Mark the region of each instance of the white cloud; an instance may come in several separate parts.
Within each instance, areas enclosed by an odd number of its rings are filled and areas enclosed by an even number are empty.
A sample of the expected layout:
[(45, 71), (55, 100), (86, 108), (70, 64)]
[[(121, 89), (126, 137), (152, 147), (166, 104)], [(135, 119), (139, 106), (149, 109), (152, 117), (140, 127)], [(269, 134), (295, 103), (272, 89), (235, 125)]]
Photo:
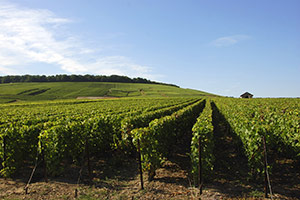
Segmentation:
[(7, 74), (14, 75), (18, 74), (16, 70), (7, 68), (8, 67), (1, 67), (0, 65), (0, 75), (6, 75)]
[(211, 43), (213, 46), (218, 47), (224, 47), (234, 45), (238, 43), (239, 42), (250, 39), (251, 37), (247, 35), (234, 35), (230, 36), (222, 37), (218, 38)]
[(107, 75), (114, 74), (126, 75), (131, 77), (140, 76), (153, 79), (155, 75), (151, 74), (151, 70), (149, 67), (137, 64), (129, 58), (122, 56), (96, 56), (97, 51), (87, 46), (73, 36), (67, 33), (59, 34), (59, 27), (60, 27), (72, 22), (72, 20), (58, 17), (52, 12), (48, 10), (24, 8), (14, 4), (9, 3), (5, 1), (0, 1), (0, 74), (30, 73), (30, 67), (39, 63), (44, 63), (59, 67), (67, 73), (78, 73), (103, 74)]
[(98, 74), (110, 75), (111, 74), (126, 75), (132, 77), (145, 77), (153, 80), (154, 79), (163, 77), (161, 75), (153, 74), (151, 68), (146, 66), (136, 64), (130, 59), (126, 57), (122, 56), (108, 56), (106, 57), (98, 58), (95, 62), (89, 65), (89, 69), (93, 71)]

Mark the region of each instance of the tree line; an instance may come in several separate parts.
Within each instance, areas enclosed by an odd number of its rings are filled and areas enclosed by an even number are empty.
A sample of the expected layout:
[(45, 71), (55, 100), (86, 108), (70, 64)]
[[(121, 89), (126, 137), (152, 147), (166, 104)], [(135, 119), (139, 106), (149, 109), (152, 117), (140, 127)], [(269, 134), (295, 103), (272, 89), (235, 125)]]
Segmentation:
[(136, 78), (130, 78), (126, 76), (113, 75), (109, 76), (101, 75), (88, 75), (90, 74), (82, 75), (71, 75), (62, 74), (58, 75), (52, 75), (48, 76), (44, 75), (16, 75), (0, 76), (0, 83), (8, 83), (29, 82), (109, 82), (130, 83), (136, 83), (155, 84), (166, 85), (170, 86), (179, 87), (179, 86), (172, 84), (162, 83), (153, 81), (143, 78), (138, 77)]

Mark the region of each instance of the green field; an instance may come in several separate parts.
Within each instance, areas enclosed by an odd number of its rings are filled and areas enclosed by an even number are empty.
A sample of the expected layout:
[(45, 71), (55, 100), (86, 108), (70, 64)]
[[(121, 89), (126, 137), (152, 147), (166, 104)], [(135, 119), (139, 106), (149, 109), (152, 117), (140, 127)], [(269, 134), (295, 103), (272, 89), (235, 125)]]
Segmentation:
[(0, 84), (0, 103), (4, 103), (18, 101), (33, 101), (44, 100), (67, 99), (74, 99), (78, 97), (101, 97), (105, 96), (110, 97), (175, 97), (198, 96), (202, 96), (213, 95), (208, 93), (196, 90), (179, 88), (171, 86), (152, 84), (126, 83), (90, 82), (52, 82), (50, 83), (16, 83)]

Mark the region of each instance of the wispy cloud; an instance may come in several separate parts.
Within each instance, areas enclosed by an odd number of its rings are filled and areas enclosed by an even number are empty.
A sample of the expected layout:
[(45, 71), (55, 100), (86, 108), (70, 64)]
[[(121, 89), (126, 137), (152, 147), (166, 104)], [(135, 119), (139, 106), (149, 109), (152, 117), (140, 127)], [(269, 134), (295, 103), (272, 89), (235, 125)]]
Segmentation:
[(15, 74), (18, 74), (16, 70), (7, 68), (8, 67), (4, 67), (0, 66), (0, 76), (2, 72), (2, 74), (13, 74), (11, 75)]
[(11, 74), (30, 73), (30, 68), (33, 64), (44, 63), (58, 67), (67, 73), (80, 73), (103, 74), (107, 75), (116, 74), (131, 76), (140, 76), (148, 78), (156, 78), (151, 72), (151, 68), (146, 66), (137, 64), (130, 58), (118, 55), (106, 56), (96, 55), (97, 51), (81, 41), (75, 36), (69, 33), (61, 33), (60, 27), (67, 26), (68, 23), (73, 23), (72, 20), (59, 17), (49, 10), (25, 8), (5, 1), (0, 1), (0, 74)]
[(222, 37), (215, 39), (217, 40), (212, 41), (211, 44), (216, 47), (224, 47), (234, 45), (242, 41), (250, 39), (251, 37), (247, 35), (233, 35), (231, 36)]

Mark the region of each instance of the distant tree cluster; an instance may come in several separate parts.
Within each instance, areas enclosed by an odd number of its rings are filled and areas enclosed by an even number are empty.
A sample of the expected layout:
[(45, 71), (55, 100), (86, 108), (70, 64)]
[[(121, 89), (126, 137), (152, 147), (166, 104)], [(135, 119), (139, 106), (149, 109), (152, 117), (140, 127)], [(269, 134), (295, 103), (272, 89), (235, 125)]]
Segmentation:
[(8, 83), (29, 82), (109, 82), (130, 83), (137, 83), (154, 84), (158, 84), (171, 86), (178, 87), (177, 85), (164, 83), (156, 82), (143, 78), (137, 77), (139, 78), (130, 78), (126, 76), (113, 75), (109, 76), (101, 75), (70, 75), (63, 74), (59, 75), (53, 75), (49, 76), (43, 75), (16, 75), (0, 76), (0, 83)]

